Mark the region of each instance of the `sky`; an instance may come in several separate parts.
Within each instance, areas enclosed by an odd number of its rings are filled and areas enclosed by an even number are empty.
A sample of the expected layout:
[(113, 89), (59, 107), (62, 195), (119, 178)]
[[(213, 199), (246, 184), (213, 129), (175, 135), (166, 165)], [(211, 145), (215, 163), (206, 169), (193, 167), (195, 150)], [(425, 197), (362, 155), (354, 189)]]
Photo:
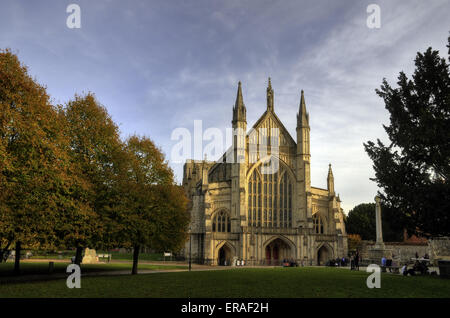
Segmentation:
[[(174, 129), (184, 127), (193, 132), (194, 120), (203, 120), (203, 128), (216, 127), (223, 131), (231, 126), (232, 110), (236, 97), (237, 83), (241, 81), (249, 129), (265, 111), (267, 79), (271, 76), (274, 95), (275, 111), (295, 140), (296, 116), (299, 107), (300, 91), (304, 89), (311, 130), (311, 170), (312, 186), (326, 188), (328, 164), (332, 164), (336, 190), (342, 201), (341, 205), (346, 213), (357, 204), (373, 201), (378, 189), (372, 180), (374, 173), (371, 162), (364, 150), (363, 143), (377, 138), (388, 141), (382, 125), (389, 124), (389, 115), (375, 89), (380, 87), (383, 77), (395, 87), (399, 71), (404, 71), (409, 77), (414, 70), (414, 57), (429, 47), (440, 51), (442, 57), (447, 57), (447, 39), (450, 29), (450, 4), (448, 0), (346, 1), (254, 0), (174, 0), (148, 1), (140, 0), (52, 1), (0, 0), (0, 49), (10, 48), (29, 69), (29, 73), (40, 83), (45, 84), (54, 104), (64, 104), (78, 94), (93, 92), (119, 126), (123, 139), (135, 134), (148, 136), (161, 148), (174, 171), (178, 182), (182, 181), (182, 164), (171, 162), (170, 153), (177, 141), (170, 138)], [(66, 21), (70, 14), (65, 11), (71, 3), (80, 6), (81, 28), (68, 28)], [(367, 6), (376, 3), (380, 9), (380, 28), (369, 28), (366, 23), (368, 17)]]

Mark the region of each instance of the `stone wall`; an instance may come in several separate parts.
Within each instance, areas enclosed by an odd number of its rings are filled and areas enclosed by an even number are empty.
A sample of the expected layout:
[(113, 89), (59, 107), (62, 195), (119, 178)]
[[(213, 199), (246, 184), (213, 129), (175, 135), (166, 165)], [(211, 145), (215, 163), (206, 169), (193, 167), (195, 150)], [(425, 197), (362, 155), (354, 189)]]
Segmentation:
[[(398, 262), (403, 262), (415, 257), (416, 251), (420, 257), (422, 257), (426, 254), (431, 255), (430, 253), (428, 244), (425, 242), (416, 242), (412, 243), (398, 242), (385, 242), (385, 248), (392, 251), (393, 259)], [(368, 241), (362, 240), (358, 247), (358, 248), (363, 259), (369, 259), (369, 250), (375, 245), (375, 241)]]
[(416, 257), (416, 252), (421, 258), (426, 254), (430, 255), (428, 243), (410, 243), (394, 242), (392, 243), (385, 243), (386, 249), (392, 250), (393, 259), (402, 262), (407, 261), (411, 259)]
[[(427, 254), (432, 262), (438, 259), (450, 259), (450, 237), (444, 237), (442, 238), (434, 238), (424, 242), (384, 242), (386, 249), (392, 249), (393, 259), (400, 262), (406, 261), (416, 257), (416, 251), (420, 258)], [(374, 246), (375, 242), (373, 241), (367, 241), (363, 240), (358, 246), (362, 259), (369, 259), (368, 250)]]
[(434, 238), (429, 240), (428, 243), (430, 246), (430, 257), (433, 259), (450, 259), (450, 237), (443, 237), (441, 238)]

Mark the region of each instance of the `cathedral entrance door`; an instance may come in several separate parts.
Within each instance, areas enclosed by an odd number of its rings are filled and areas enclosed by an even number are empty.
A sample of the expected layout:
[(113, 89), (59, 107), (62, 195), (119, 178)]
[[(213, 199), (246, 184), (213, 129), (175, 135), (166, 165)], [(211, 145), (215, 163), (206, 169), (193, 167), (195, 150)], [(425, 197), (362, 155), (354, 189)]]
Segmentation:
[(231, 265), (231, 251), (229, 247), (225, 245), (224, 245), (219, 249), (218, 256), (218, 265), (223, 266), (227, 266)]
[(273, 248), (273, 259), (275, 262), (275, 264), (278, 264), (279, 256), (278, 246), (276, 244)]
[(273, 265), (277, 266), (282, 264), (281, 260), (285, 259), (289, 259), (293, 258), (293, 252), (288, 244), (282, 240), (278, 238), (276, 238), (267, 245), (265, 251), (266, 249), (266, 264), (269, 265)]
[(270, 246), (266, 246), (265, 253), (266, 251), (266, 264), (269, 265), (270, 265), (271, 261), (271, 251)]
[(324, 244), (318, 251), (317, 254), (317, 264), (320, 265), (325, 265), (328, 260), (330, 260), (331, 256), (328, 249)]

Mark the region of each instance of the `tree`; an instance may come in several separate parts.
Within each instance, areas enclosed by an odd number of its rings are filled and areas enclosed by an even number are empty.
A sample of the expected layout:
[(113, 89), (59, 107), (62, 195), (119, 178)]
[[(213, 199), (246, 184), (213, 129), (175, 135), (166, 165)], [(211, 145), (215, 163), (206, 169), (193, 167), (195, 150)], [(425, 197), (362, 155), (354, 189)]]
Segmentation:
[(150, 244), (149, 246), (155, 249), (167, 251), (177, 251), (182, 248), (187, 238), (187, 228), (189, 223), (190, 217), (188, 210), (189, 203), (183, 187), (173, 184), (160, 186), (157, 190), (159, 204), (153, 214), (151, 219), (156, 225), (157, 230), (150, 236)]
[(137, 273), (137, 262), (140, 247), (147, 246), (174, 250), (180, 248), (185, 239), (188, 221), (187, 200), (181, 187), (175, 185), (172, 172), (159, 149), (147, 138), (130, 137), (125, 145), (120, 139), (118, 128), (107, 113), (106, 109), (97, 102), (93, 94), (77, 96), (64, 107), (51, 105), (45, 88), (29, 77), (26, 67), (22, 66), (15, 55), (7, 50), (0, 53), (0, 260), (12, 244), (16, 244), (15, 272), (19, 272), (21, 247), (46, 248), (77, 247), (76, 263), (80, 264), (82, 247), (90, 245), (97, 247), (126, 246), (134, 247), (133, 273)]
[[(9, 190), (7, 184), (7, 179), (3, 172), (11, 169), (10, 156), (7, 150), (7, 141), (4, 137), (4, 129), (0, 128), (2, 131), (2, 137), (0, 140), (0, 208), (0, 233), (2, 233), (0, 237), (0, 263), (3, 262), (5, 253), (9, 250), (14, 238), (13, 234), (14, 230), (13, 229), (12, 214), (8, 205), (6, 201), (9, 196)], [(3, 127), (3, 125), (3, 120), (0, 126)]]
[[(347, 234), (357, 234), (364, 240), (376, 240), (375, 203), (363, 203), (356, 206), (351, 210), (349, 212), (345, 221)], [(403, 240), (403, 226), (396, 221), (396, 217), (397, 211), (385, 205), (381, 205), (382, 217), (383, 240), (393, 242)]]
[[(390, 126), (383, 126), (390, 140), (390, 145), (386, 146), (378, 139), (376, 144), (370, 140), (364, 144), (365, 149), (372, 161), (375, 175), (373, 179), (383, 191), (380, 195), (384, 203), (398, 210), (397, 218), (405, 227), (409, 234), (428, 236), (450, 235), (450, 181), (450, 87), (449, 64), (439, 56), (439, 52), (429, 47), (425, 53), (417, 53), (415, 64), (416, 68), (411, 80), (401, 71), (398, 80), (398, 88), (392, 88), (384, 78), (380, 91), (376, 90), (377, 94), (384, 100), (385, 106), (390, 114)], [(449, 55), (450, 59), (450, 36), (449, 39)]]
[(131, 136), (126, 143), (121, 162), (121, 172), (118, 176), (117, 183), (117, 205), (111, 218), (116, 221), (117, 239), (124, 247), (133, 247), (133, 261), (132, 274), (137, 274), (139, 252), (142, 247), (166, 248), (173, 249), (179, 248), (186, 237), (188, 220), (187, 207), (188, 201), (181, 188), (174, 184), (172, 171), (165, 160), (163, 155), (150, 139), (143, 137)]
[(69, 141), (63, 133), (65, 124), (58, 115), (57, 109), (51, 105), (45, 88), (32, 79), (28, 74), (25, 66), (21, 65), (17, 57), (8, 50), (0, 52), (0, 185), (1, 191), (0, 216), (1, 240), (3, 252), (14, 242), (16, 246), (15, 272), (20, 273), (20, 253), (22, 246), (37, 247), (54, 247), (60, 243), (56, 234), (57, 227), (69, 213), (85, 209), (84, 203), (76, 198), (76, 194), (82, 185), (71, 170), (70, 160), (66, 151)]
[(347, 233), (352, 234), (359, 234), (361, 237), (361, 239), (368, 240), (374, 240), (376, 235), (375, 230), (375, 204), (371, 203), (363, 203), (356, 206), (351, 210), (349, 212), (345, 224)]
[(70, 147), (69, 152), (72, 164), (79, 177), (88, 185), (79, 196), (85, 198), (94, 213), (90, 215), (90, 218), (83, 221), (78, 220), (72, 217), (71, 221), (60, 227), (62, 235), (67, 246), (76, 246), (75, 264), (81, 264), (82, 248), (88, 246), (100, 246), (102, 242), (107, 246), (110, 241), (108, 228), (111, 224), (105, 216), (108, 209), (113, 205), (111, 191), (111, 187), (117, 171), (116, 157), (122, 148), (118, 127), (113, 121), (104, 107), (99, 104), (92, 92), (82, 96), (75, 95), (74, 100), (70, 101), (61, 111), (67, 125), (65, 131), (70, 141)]

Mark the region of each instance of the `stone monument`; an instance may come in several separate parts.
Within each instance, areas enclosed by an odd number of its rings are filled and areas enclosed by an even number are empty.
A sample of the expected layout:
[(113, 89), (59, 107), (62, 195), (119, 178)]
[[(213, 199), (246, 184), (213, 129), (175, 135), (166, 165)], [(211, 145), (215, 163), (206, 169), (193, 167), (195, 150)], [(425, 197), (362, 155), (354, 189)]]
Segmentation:
[(384, 249), (385, 247), (383, 240), (382, 229), (381, 210), (380, 199), (379, 195), (375, 197), (376, 207), (376, 234), (376, 241), (375, 248), (378, 249)]
[(88, 264), (97, 263), (99, 262), (95, 249), (91, 249), (87, 248), (85, 250), (84, 256), (82, 260), (82, 264)]
[(392, 259), (392, 250), (386, 249), (385, 245), (383, 241), (382, 228), (382, 223), (381, 210), (380, 197), (376, 195), (375, 199), (376, 205), (376, 242), (374, 246), (368, 250), (369, 257), (371, 262), (380, 263), (383, 256), (387, 259)]

